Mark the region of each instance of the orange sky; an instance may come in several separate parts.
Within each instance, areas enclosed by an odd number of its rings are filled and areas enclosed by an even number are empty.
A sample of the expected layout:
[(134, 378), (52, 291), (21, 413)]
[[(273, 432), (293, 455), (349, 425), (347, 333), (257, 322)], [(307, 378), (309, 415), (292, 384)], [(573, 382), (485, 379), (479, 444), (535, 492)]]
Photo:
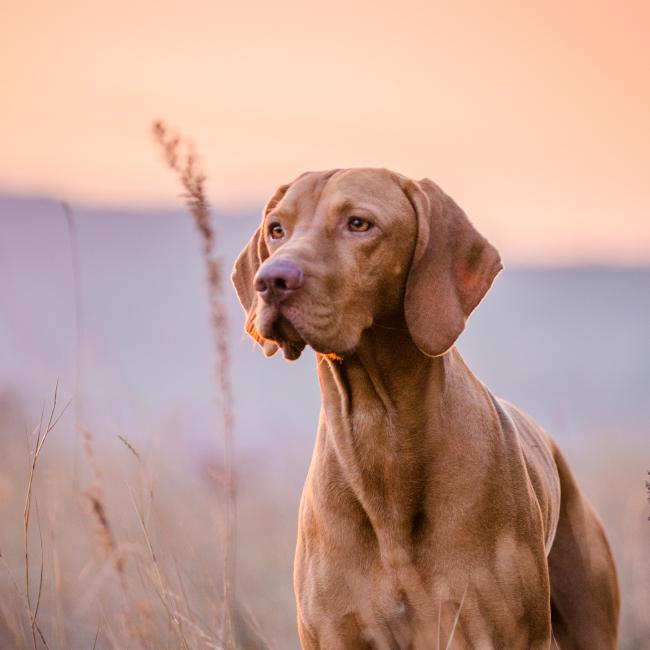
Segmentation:
[(4, 0), (0, 14), (0, 191), (47, 194), (89, 204), (136, 206), (175, 204), (178, 187), (160, 163), (148, 133), (151, 121), (159, 116), (193, 136), (205, 159), (212, 198), (219, 207), (257, 207), (276, 186), (304, 170), (357, 165), (387, 166), (415, 177), (430, 176), (455, 197), (481, 229), (504, 251), (506, 262), (650, 262), (650, 4), (646, 2), (364, 2), (160, 2), (115, 0), (109, 4), (69, 0), (42, 2)]

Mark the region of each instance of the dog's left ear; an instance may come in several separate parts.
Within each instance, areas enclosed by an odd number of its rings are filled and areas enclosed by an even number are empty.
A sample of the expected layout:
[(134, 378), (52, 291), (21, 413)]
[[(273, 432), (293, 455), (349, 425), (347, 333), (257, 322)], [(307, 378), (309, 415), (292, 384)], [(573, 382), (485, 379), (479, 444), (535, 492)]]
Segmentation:
[(405, 319), (412, 338), (421, 351), (430, 356), (439, 356), (449, 350), (463, 330), (467, 319), (489, 289), (502, 266), (498, 251), (475, 229), (459, 206), (434, 183), (426, 178), (418, 182), (402, 178), (401, 184), (415, 211), (417, 218), (417, 239), (405, 290), (404, 303)]
[(262, 230), (267, 213), (275, 207), (291, 185), (286, 184), (279, 187), (263, 209), (262, 222), (239, 255), (234, 265), (231, 278), (240, 302), (246, 314), (245, 330), (262, 348), (266, 356), (272, 356), (279, 348), (277, 344), (261, 336), (255, 326), (255, 321), (258, 297), (254, 284), (254, 278), (260, 265), (269, 257), (269, 252)]

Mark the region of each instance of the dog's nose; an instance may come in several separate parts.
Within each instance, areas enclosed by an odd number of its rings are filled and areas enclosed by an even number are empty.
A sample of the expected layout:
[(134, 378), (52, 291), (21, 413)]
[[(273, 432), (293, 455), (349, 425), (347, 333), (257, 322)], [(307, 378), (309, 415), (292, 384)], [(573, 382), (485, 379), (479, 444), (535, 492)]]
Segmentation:
[(265, 302), (270, 303), (279, 303), (283, 301), (294, 291), (302, 286), (303, 280), (303, 272), (295, 263), (287, 259), (279, 259), (277, 260), (269, 260), (260, 268), (255, 278), (255, 288)]

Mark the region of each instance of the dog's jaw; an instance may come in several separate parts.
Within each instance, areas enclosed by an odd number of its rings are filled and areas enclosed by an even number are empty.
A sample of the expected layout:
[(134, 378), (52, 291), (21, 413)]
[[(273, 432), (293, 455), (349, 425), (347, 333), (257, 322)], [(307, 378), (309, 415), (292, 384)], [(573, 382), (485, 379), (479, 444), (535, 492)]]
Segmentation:
[(256, 322), (256, 328), (264, 338), (277, 344), (283, 351), (285, 359), (292, 361), (298, 359), (306, 345), (306, 343), (291, 322), (283, 315), (277, 306), (268, 305), (258, 311)]

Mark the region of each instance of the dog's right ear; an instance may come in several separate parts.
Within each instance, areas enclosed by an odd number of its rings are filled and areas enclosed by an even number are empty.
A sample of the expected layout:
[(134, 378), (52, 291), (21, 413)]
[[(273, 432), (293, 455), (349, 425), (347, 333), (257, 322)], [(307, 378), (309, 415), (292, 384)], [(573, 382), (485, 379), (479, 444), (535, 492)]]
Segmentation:
[(417, 220), (417, 240), (405, 289), (404, 310), (407, 327), (417, 347), (428, 356), (441, 356), (452, 346), (465, 327), (466, 320), (484, 296), (502, 267), (498, 251), (476, 230), (460, 207), (433, 182), (427, 179), (416, 182), (402, 177), (402, 187), (414, 210)]
[(256, 311), (259, 298), (254, 286), (254, 279), (258, 269), (262, 262), (269, 257), (269, 251), (262, 231), (266, 216), (280, 201), (290, 186), (286, 184), (279, 187), (266, 205), (263, 211), (261, 224), (239, 255), (234, 265), (231, 278), (241, 305), (246, 313), (245, 331), (261, 346), (266, 356), (272, 356), (279, 348), (275, 342), (263, 338), (255, 326)]

